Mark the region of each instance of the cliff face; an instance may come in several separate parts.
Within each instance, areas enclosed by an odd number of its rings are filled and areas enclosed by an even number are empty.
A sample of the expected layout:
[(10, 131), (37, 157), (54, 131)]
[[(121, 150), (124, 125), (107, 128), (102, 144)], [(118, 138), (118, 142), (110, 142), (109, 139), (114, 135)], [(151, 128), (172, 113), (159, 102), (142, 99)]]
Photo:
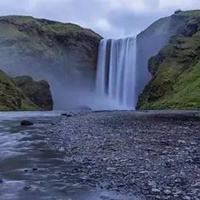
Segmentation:
[[(12, 76), (26, 75), (30, 75), (34, 78), (45, 79), (50, 83), (55, 103), (59, 108), (59, 104), (60, 94), (70, 92), (67, 87), (62, 90), (61, 85), (69, 85), (73, 83), (74, 87), (78, 85), (88, 87), (92, 87), (95, 76), (95, 71), (98, 47), (101, 37), (92, 31), (81, 27), (77, 25), (68, 23), (67, 24), (43, 19), (36, 19), (32, 17), (12, 16), (5, 17), (0, 17), (0, 65), (5, 72)], [(67, 104), (68, 97), (65, 103)]]
[(174, 34), (174, 29), (170, 27), (174, 26), (173, 25), (173, 21), (170, 16), (159, 20), (154, 23), (150, 26), (144, 31), (140, 33), (137, 37), (137, 71), (136, 78), (137, 76), (136, 84), (137, 82), (136, 89), (136, 93), (138, 97), (141, 93), (145, 86), (151, 78), (152, 77), (149, 71), (148, 70), (148, 62), (149, 58), (157, 54), (161, 48), (165, 46), (169, 40), (170, 36)]
[(188, 11), (175, 14), (170, 17), (175, 31), (166, 46), (161, 49), (158, 54), (150, 59), (148, 63), (149, 72), (151, 73), (152, 77), (151, 81), (148, 83), (143, 92), (139, 97), (138, 106), (139, 109), (195, 109), (200, 108), (200, 11)]
[(23, 76), (25, 77), (20, 77), (12, 78), (10, 77), (5, 73), (1, 70), (0, 71), (0, 111), (23, 111), (28, 110), (26, 111), (33, 110), (52, 110), (53, 104), (49, 84), (45, 81), (34, 81), (31, 77)]
[(0, 111), (6, 111), (25, 110), (39, 110), (41, 109), (37, 106), (26, 97), (16, 86), (12, 79), (6, 75), (3, 71), (0, 70)]
[(13, 78), (14, 81), (16, 85), (24, 95), (36, 105), (44, 110), (52, 110), (53, 108), (53, 102), (49, 84), (48, 83), (47, 81), (43, 80), (39, 81), (35, 81), (29, 76), (19, 76), (21, 77), (17, 77)]

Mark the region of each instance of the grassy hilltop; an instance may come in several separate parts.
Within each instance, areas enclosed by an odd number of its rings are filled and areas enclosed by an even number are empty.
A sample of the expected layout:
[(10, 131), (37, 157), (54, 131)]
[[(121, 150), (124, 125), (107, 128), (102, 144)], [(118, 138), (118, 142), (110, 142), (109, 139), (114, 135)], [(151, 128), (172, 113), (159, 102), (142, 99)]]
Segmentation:
[[(200, 10), (193, 11), (188, 11), (182, 12), (175, 14), (168, 18), (170, 24), (169, 28), (176, 32), (174, 34), (170, 39), (167, 45), (163, 48), (160, 51), (156, 56), (150, 58), (148, 66), (149, 70), (152, 75), (152, 79), (145, 88), (143, 92), (139, 97), (138, 106), (139, 109), (200, 109)], [(159, 24), (154, 23), (153, 26), (155, 27), (162, 24), (162, 20), (157, 21)], [(163, 23), (166, 23), (166, 17), (163, 21)], [(153, 27), (148, 28), (153, 30)], [(144, 33), (147, 34), (148, 30)]]

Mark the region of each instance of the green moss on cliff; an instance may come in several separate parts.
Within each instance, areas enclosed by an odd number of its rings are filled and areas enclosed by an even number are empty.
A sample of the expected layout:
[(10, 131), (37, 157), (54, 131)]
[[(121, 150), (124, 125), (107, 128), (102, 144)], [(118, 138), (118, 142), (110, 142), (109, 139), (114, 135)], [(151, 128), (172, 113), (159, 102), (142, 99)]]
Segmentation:
[(189, 11), (185, 12), (178, 13), (179, 20), (183, 20), (184, 24), (178, 31), (179, 35), (171, 37), (169, 43), (159, 52), (157, 56), (152, 57), (149, 61), (149, 70), (153, 76), (152, 80), (149, 83), (145, 88), (143, 92), (139, 97), (138, 106), (139, 109), (200, 109), (200, 31), (198, 31), (200, 27), (200, 11)]
[(17, 86), (21, 90), (23, 94), (27, 97), (36, 105), (41, 108), (45, 110), (52, 110), (53, 108), (53, 102), (52, 98), (49, 84), (44, 80), (40, 81), (35, 81), (29, 76), (21, 76), (13, 79)]
[[(142, 104), (142, 100), (141, 101), (142, 107), (141, 105), (140, 109), (200, 109), (200, 62), (197, 63), (191, 70), (190, 72), (186, 72), (182, 74), (176, 79), (173, 75), (173, 74), (177, 74), (175, 71), (168, 76), (164, 75), (165, 76), (160, 77), (160, 79), (165, 78), (164, 82), (160, 80), (157, 80), (159, 85), (159, 86), (156, 91), (152, 90), (153, 94), (150, 96), (156, 96), (155, 99), (152, 99), (152, 102), (143, 102), (145, 104)], [(174, 66), (177, 70), (178, 70), (178, 66)], [(154, 87), (156, 83), (154, 82), (152, 87)], [(159, 94), (159, 90), (161, 90), (160, 92)], [(159, 84), (162, 83), (162, 85)]]
[(187, 10), (189, 11), (180, 12), (179, 15), (186, 17), (190, 16), (195, 17), (199, 17), (200, 15), (200, 10)]
[[(70, 70), (71, 66), (74, 61), (74, 55), (79, 54), (76, 60), (79, 61), (80, 67), (84, 62), (88, 62), (88, 66), (80, 70), (91, 71), (91, 69), (95, 69), (96, 63), (96, 59), (99, 42), (102, 37), (90, 30), (71, 23), (64, 23), (43, 19), (38, 19), (26, 16), (6, 16), (4, 17), (0, 17), (0, 51), (3, 47), (4, 52), (0, 52), (0, 62), (1, 66), (7, 66), (10, 68), (16, 67), (21, 70), (25, 70), (32, 73), (32, 69), (40, 68), (41, 71), (55, 72), (62, 74), (67, 74)], [(8, 60), (8, 56), (13, 59)], [(2, 70), (10, 71), (6, 68)], [(22, 55), (24, 59), (20, 59)], [(73, 67), (78, 66), (74, 64)], [(55, 65), (57, 69), (55, 70)], [(23, 67), (28, 66), (30, 67)]]
[(62, 109), (58, 99), (63, 97), (61, 90), (56, 90), (57, 85), (63, 85), (72, 84), (93, 90), (94, 86), (99, 43), (102, 37), (91, 30), (71, 23), (62, 23), (45, 19), (38, 19), (28, 16), (5, 16), (0, 18), (0, 68), (10, 76), (14, 76), (29, 75), (36, 79), (43, 79), (51, 82), (53, 96), (56, 107)]
[(19, 91), (14, 83), (11, 78), (8, 77), (4, 72), (0, 70), (0, 109), (1, 111), (18, 110), (39, 110), (39, 107), (37, 106), (33, 103)]

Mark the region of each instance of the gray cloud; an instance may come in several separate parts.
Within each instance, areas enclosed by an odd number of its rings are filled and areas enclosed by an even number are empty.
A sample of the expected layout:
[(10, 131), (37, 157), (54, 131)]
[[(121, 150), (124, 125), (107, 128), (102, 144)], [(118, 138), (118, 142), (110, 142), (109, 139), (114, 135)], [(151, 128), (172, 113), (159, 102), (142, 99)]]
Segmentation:
[(7, 0), (0, 3), (0, 15), (8, 15), (12, 14), (25, 15), (32, 15), (35, 17), (43, 18), (47, 18), (64, 22), (69, 22), (76, 23), (85, 27), (91, 28), (105, 37), (123, 37), (127, 36), (134, 35), (142, 30), (146, 27), (151, 23), (159, 18), (164, 16), (169, 15), (178, 8), (185, 9), (196, 9), (200, 8), (200, 1), (198, 0), (182, 1), (184, 0), (174, 0), (172, 1), (166, 0), (100, 0)]
[(118, 29), (123, 30), (124, 34), (125, 35), (129, 36), (131, 35), (135, 35), (142, 30), (143, 30), (147, 27), (153, 22), (159, 18), (166, 15), (163, 13), (152, 12), (148, 12), (144, 14), (142, 13), (137, 14), (131, 11), (132, 10), (128, 10), (126, 11), (115, 11), (110, 13), (108, 17), (109, 22), (113, 27), (117, 27)]

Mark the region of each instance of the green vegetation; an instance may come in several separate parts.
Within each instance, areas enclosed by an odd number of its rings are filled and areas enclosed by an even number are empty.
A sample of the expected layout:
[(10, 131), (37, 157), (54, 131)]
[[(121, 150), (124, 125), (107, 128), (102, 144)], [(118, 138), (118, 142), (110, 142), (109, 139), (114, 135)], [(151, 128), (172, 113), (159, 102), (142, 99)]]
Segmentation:
[(42, 80), (43, 81), (35, 81), (29, 76), (21, 76), (13, 79), (17, 86), (21, 90), (23, 94), (27, 97), (36, 105), (41, 108), (45, 110), (52, 110), (53, 108), (53, 102), (49, 85), (46, 81)]
[(26, 110), (30, 111), (41, 110), (51, 110), (53, 105), (53, 104), (49, 87), (48, 83), (45, 81), (40, 81), (36, 82), (30, 77), (21, 77), (11, 78), (5, 74), (1, 69), (0, 72), (0, 111), (19, 111)]
[(149, 61), (149, 70), (153, 76), (152, 80), (149, 83), (145, 88), (143, 92), (139, 97), (138, 106), (139, 109), (200, 109), (200, 31), (198, 31), (200, 26), (200, 11), (188, 11), (184, 12), (181, 12), (175, 15), (180, 16), (179, 21), (180, 24), (180, 18), (182, 21), (182, 26), (179, 26), (179, 34), (172, 36), (169, 42), (156, 56), (152, 57)]
[(196, 116), (200, 121), (200, 114), (199, 112)]
[[(89, 29), (81, 27), (81, 26), (75, 24), (69, 23), (63, 23), (55, 21), (44, 19), (37, 19), (31, 16), (22, 16), (12, 15), (10, 16), (6, 16), (0, 17), (0, 22), (4, 22), (6, 24), (20, 27), (28, 30), (29, 29), (35, 29), (37, 28), (50, 33), (51, 32), (56, 32), (60, 34), (74, 33), (74, 34), (78, 33), (87, 34), (95, 37), (99, 36), (96, 33)], [(22, 27), (25, 26), (27, 27)], [(101, 37), (100, 35), (99, 38)]]
[(11, 78), (8, 77), (4, 72), (0, 70), (0, 109), (1, 111), (18, 110), (39, 110), (40, 108), (33, 103), (25, 96), (19, 91), (14, 83)]
[(187, 10), (189, 11), (180, 12), (178, 15), (186, 17), (190, 16), (195, 17), (199, 17), (200, 15), (200, 10)]
[[(1, 70), (15, 72), (16, 68), (22, 72), (27, 71), (31, 74), (40, 69), (41, 73), (50, 73), (67, 74), (71, 71), (76, 70), (81, 70), (90, 71), (96, 67), (96, 59), (99, 42), (102, 37), (90, 30), (71, 23), (62, 23), (44, 19), (36, 19), (32, 17), (20, 16), (7, 16), (3, 17), (0, 17), (0, 66), (7, 66)], [(77, 62), (85, 67), (81, 67), (74, 69), (77, 64)], [(75, 62), (74, 58), (75, 54), (77, 58)], [(84, 66), (87, 62), (87, 68)]]
[[(59, 83), (51, 83), (61, 85), (71, 81), (70, 79), (79, 81), (81, 77), (88, 78), (91, 83), (94, 80), (98, 48), (101, 37), (91, 30), (69, 23), (64, 23), (43, 19), (37, 19), (30, 16), (2, 16), (0, 19), (0, 69), (12, 76), (25, 75), (29, 75), (35, 78), (41, 78), (50, 81), (54, 80)], [(39, 109), (51, 110), (53, 104), (50, 92), (49, 86), (46, 81), (35, 82), (29, 77), (20, 77), (13, 79), (15, 83), (18, 87), (16, 91), (17, 92), (27, 97), (24, 100), (19, 97), (20, 100), (16, 101), (16, 99), (12, 101), (12, 93), (9, 99), (6, 93), (6, 101), (1, 94), (1, 105), (0, 110), (26, 110)], [(53, 91), (54, 95), (58, 95), (58, 91)], [(0, 92), (7, 92), (0, 88)], [(16, 106), (13, 102), (19, 102)], [(15, 95), (17, 99), (19, 95)], [(12, 87), (16, 89), (15, 85)]]

